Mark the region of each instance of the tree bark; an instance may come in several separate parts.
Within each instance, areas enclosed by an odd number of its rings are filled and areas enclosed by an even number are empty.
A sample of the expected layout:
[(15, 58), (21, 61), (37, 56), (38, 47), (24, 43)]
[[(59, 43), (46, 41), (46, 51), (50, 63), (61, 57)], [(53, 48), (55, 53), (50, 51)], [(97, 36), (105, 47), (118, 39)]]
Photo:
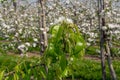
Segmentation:
[[(39, 16), (39, 21), (40, 35), (39, 33), (40, 39), (40, 55), (42, 56), (45, 51), (45, 49), (46, 49), (48, 45), (47, 34), (46, 26), (46, 22), (45, 15), (46, 17), (45, 12), (45, 0), (38, 0), (39, 4), (38, 14)], [(46, 71), (47, 74), (48, 72), (48, 68), (45, 64), (44, 67)], [(42, 80), (45, 80), (43, 77)], [(40, 8), (41, 8), (41, 9), (40, 10)]]
[(106, 41), (106, 47), (107, 57), (108, 65), (112, 79), (113, 80), (117, 80), (116, 74), (113, 67), (111, 58), (109, 45), (109, 41)]
[(99, 8), (99, 21), (100, 35), (100, 44), (101, 54), (101, 58), (102, 72), (102, 76), (103, 80), (106, 80), (106, 76), (105, 65), (105, 59), (104, 48), (106, 52), (106, 55), (107, 59), (110, 72), (112, 79), (113, 80), (117, 80), (115, 72), (113, 67), (110, 53), (110, 49), (108, 35), (106, 34), (107, 32), (107, 30), (104, 30), (101, 28), (106, 26), (105, 20), (105, 16), (104, 9), (105, 11), (104, 7), (105, 5), (104, 4), (104, 0), (98, 0)]
[(103, 21), (105, 20), (101, 17), (101, 13), (104, 8), (103, 5), (103, 0), (98, 0), (98, 16), (99, 22), (100, 36), (100, 52), (101, 60), (102, 74), (102, 79), (105, 80), (106, 80), (106, 72), (105, 68), (106, 68), (105, 64), (105, 60), (104, 49), (104, 42), (105, 44), (104, 35), (104, 31), (102, 30), (102, 26), (104, 26)]
[(16, 0), (12, 0), (14, 9), (16, 13), (17, 5), (17, 4)]
[(46, 25), (45, 12), (45, 5), (44, 7), (45, 3), (45, 0), (39, 0), (39, 3), (41, 8), (40, 12), (41, 10), (40, 15), (40, 19), (39, 23), (40, 29), (41, 30), (40, 33), (40, 48), (41, 48), (40, 52), (41, 56), (44, 52), (48, 44), (47, 39), (47, 34)]

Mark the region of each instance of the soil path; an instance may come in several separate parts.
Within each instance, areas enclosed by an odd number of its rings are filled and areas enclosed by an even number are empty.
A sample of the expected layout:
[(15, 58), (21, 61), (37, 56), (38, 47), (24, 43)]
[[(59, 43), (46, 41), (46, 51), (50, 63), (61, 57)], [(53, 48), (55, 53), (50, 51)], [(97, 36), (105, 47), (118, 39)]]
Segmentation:
[(85, 55), (84, 58), (89, 60), (100, 61), (100, 56), (96, 55)]

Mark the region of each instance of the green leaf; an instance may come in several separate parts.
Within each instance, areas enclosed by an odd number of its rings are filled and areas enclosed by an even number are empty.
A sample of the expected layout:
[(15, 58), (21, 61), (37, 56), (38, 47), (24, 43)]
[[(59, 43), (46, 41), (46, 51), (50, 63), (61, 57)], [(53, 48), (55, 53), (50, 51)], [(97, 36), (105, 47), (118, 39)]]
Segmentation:
[(15, 73), (14, 76), (14, 80), (19, 80), (19, 77), (17, 73)]
[(68, 63), (65, 55), (62, 55), (60, 61), (60, 66), (62, 70), (63, 72), (67, 66), (67, 62)]
[(43, 78), (46, 79), (46, 73), (44, 68), (42, 66), (40, 69), (40, 73)]
[(3, 3), (8, 0), (0, 0), (0, 3)]
[(56, 37), (57, 32), (58, 32), (60, 26), (59, 25), (52, 27), (51, 31), (52, 37), (52, 38)]
[(0, 72), (0, 80), (3, 80), (4, 74), (5, 71), (1, 71), (3, 72)]
[(47, 79), (45, 80), (54, 80), (55, 78), (54, 79), (55, 75), (54, 77), (54, 71), (51, 69), (48, 70)]
[[(53, 37), (49, 38), (49, 43), (47, 48), (45, 54), (46, 55), (44, 59), (45, 59), (48, 69), (47, 80), (59, 80), (64, 79), (62, 78), (68, 76), (68, 74), (70, 71), (74, 71), (72, 67), (68, 67), (73, 61), (71, 57), (72, 57), (76, 58), (73, 60), (75, 60), (79, 59), (80, 60), (79, 58), (83, 56), (80, 56), (84, 54), (85, 42), (82, 36), (79, 31), (77, 26), (73, 24), (68, 23), (64, 21), (60, 23), (52, 26), (51, 28), (50, 26), (50, 32), (49, 32), (51, 36)], [(73, 73), (69, 74), (72, 75), (72, 74)], [(73, 77), (74, 79), (74, 74)]]

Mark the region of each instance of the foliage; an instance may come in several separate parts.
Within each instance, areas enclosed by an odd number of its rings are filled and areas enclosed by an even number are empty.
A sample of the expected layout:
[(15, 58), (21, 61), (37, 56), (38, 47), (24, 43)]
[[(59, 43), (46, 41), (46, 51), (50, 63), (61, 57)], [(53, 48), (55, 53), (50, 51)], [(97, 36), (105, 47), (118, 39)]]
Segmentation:
[[(25, 58), (14, 56), (13, 56), (4, 55), (0, 56), (0, 80), (1, 80), (2, 77), (5, 80), (16, 80), (16, 78), (23, 79), (28, 80), (32, 79), (41, 80), (41, 78), (46, 78), (46, 72), (43, 66), (37, 64), (39, 64), (42, 62), (38, 59), (33, 57), (34, 58), (27, 58), (23, 57)], [(72, 62), (72, 64), (67, 68), (71, 68), (73, 71), (69, 70), (71, 71), (75, 79), (86, 80), (97, 80), (95, 79), (100, 80), (102, 79), (100, 72), (101, 74), (101, 66), (100, 61), (96, 61), (87, 59), (77, 60), (77, 59)], [(118, 77), (118, 80), (120, 79), (120, 66), (119, 68), (120, 62), (115, 60), (114, 62), (113, 60), (113, 63), (116, 73)], [(67, 79), (71, 80), (72, 78), (71, 74), (69, 73), (68, 72), (68, 76), (65, 78), (64, 76), (64, 80)], [(110, 79), (108, 66), (107, 69), (107, 79)], [(14, 73), (3, 77), (3, 75), (5, 75), (11, 72), (14, 71), (16, 72)], [(33, 66), (38, 65), (35, 67)], [(64, 74), (66, 73), (65, 71)], [(52, 75), (51, 77), (53, 77)]]
[(67, 77), (69, 75), (73, 76), (74, 79), (74, 77), (72, 73), (73, 71), (71, 67), (75, 59), (76, 60), (80, 60), (83, 55), (84, 55), (85, 51), (85, 42), (82, 36), (79, 32), (77, 26), (71, 23), (66, 22), (68, 21), (63, 21), (59, 23), (52, 26), (51, 25), (50, 31), (51, 32), (49, 32), (51, 36), (49, 40), (49, 44), (44, 56), (45, 61), (48, 69), (47, 79), (49, 80), (58, 79), (56, 80), (61, 80), (63, 78)]
[(89, 55), (99, 55), (100, 53), (99, 47), (97, 46), (91, 46), (87, 48), (86, 47), (86, 52), (85, 53)]
[[(37, 70), (38, 68), (39, 67), (39, 68), (41, 71), (41, 67), (39, 66), (37, 67), (35, 68), (33, 68), (34, 65), (39, 64), (39, 59), (32, 57), (34, 58), (29, 58), (29, 59), (25, 57), (19, 57), (15, 56), (11, 55), (13, 56), (8, 55), (10, 56), (6, 55), (2, 55), (0, 58), (0, 72), (1, 76), (0, 74), (0, 80), (4, 79), (5, 80), (12, 80), (10, 79), (14, 80), (18, 80), (23, 79), (30, 80), (31, 77), (33, 77), (37, 79), (38, 79), (40, 75), (35, 73), (37, 72), (35, 71), (38, 71), (39, 74), (39, 70)], [(33, 75), (35, 76), (32, 76)]]
[[(29, 3), (30, 0), (24, 0), (20, 1), (17, 5), (17, 9), (15, 10), (14, 10), (12, 1), (15, 1), (13, 0), (0, 0), (0, 75), (0, 79), (4, 78), (9, 80), (14, 79), (16, 80), (21, 78), (26, 80), (31, 78), (38, 79), (49, 79), (53, 80), (53, 78), (56, 79), (73, 78), (71, 79), (77, 78), (81, 78), (85, 80), (96, 79), (101, 79), (100, 70), (100, 63), (94, 62), (88, 61), (90, 60), (85, 61), (81, 59), (84, 54), (85, 42), (86, 42), (88, 48), (86, 50), (86, 54), (90, 54), (94, 55), (98, 53), (99, 53), (99, 48), (93, 47), (95, 46), (99, 47), (99, 40), (98, 17), (97, 19), (98, 14), (97, 1), (95, 0), (45, 0), (47, 1), (45, 5), (46, 7), (46, 18), (47, 26), (54, 24), (54, 25), (50, 27), (50, 34), (49, 45), (40, 63), (39, 60), (33, 59), (29, 61), (24, 58), (9, 57), (5, 56), (5, 57), (1, 56), (1, 54), (6, 53), (11, 51), (16, 52), (18, 52), (18, 48), (25, 53), (28, 51), (39, 51), (40, 47), (39, 46), (39, 33), (40, 29), (38, 26), (39, 17), (38, 16), (38, 6), (37, 4)], [(111, 41), (113, 54), (118, 55), (120, 54), (119, 43), (120, 45), (119, 39), (120, 41), (120, 9), (119, 11), (120, 5), (119, 7), (120, 1), (118, 0), (105, 0), (105, 11), (102, 11), (102, 13), (105, 13), (106, 19), (106, 26), (103, 27), (103, 30), (108, 30), (107, 34), (108, 34)], [(56, 23), (58, 18), (64, 18), (62, 16), (72, 19), (73, 21), (76, 25), (75, 25), (71, 23), (66, 23), (66, 21), (56, 24), (54, 23)], [(119, 67), (120, 63), (116, 61), (115, 64), (116, 73), (119, 74)], [(2, 77), (4, 76), (2, 75), (10, 72), (12, 71), (16, 72), (15, 73), (6, 77)], [(31, 65), (35, 65), (37, 64), (41, 65), (31, 69)], [(80, 31), (81, 33), (78, 32)], [(98, 49), (97, 51), (95, 50)], [(108, 78), (109, 80), (109, 75)]]

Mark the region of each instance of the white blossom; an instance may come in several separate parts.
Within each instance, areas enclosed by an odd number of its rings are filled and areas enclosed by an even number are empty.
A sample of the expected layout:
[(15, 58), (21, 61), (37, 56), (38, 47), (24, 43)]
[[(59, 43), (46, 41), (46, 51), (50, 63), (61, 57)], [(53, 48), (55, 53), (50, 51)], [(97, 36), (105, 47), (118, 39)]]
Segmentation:
[(16, 32), (15, 37), (18, 37), (19, 35), (19, 33), (17, 33)]
[(41, 31), (44, 31), (44, 28), (40, 28)]
[(10, 26), (4, 23), (2, 23), (3, 27), (9, 29), (10, 29)]
[(27, 42), (24, 44), (29, 47), (31, 45), (29, 44), (31, 43)]
[(87, 46), (90, 46), (91, 44), (87, 42)]
[(33, 43), (33, 47), (36, 47), (38, 45), (35, 43)]
[(43, 34), (46, 34), (46, 31), (44, 31)]
[(120, 25), (116, 24), (108, 24), (108, 27), (112, 29), (115, 28), (120, 28)]
[(19, 45), (18, 48), (19, 49), (24, 49), (25, 47), (25, 45), (21, 44), (23, 45)]
[(69, 4), (71, 2), (68, 0), (66, 0), (66, 3)]
[(103, 25), (102, 30), (106, 31), (104, 30), (107, 30), (107, 28), (108, 27), (104, 26)]
[(22, 29), (19, 29), (18, 32), (21, 33), (22, 33)]
[(93, 39), (89, 38), (88, 39), (89, 42), (95, 41)]
[(59, 18), (55, 20), (55, 24), (59, 23), (60, 22), (65, 21), (69, 23), (73, 23), (73, 21), (71, 19), (63, 17), (62, 15), (60, 18), (59, 16)]
[(36, 38), (32, 39), (36, 42), (38, 42), (38, 39)]
[(120, 31), (117, 30), (113, 32), (115, 33), (116, 34), (120, 33)]
[(23, 54), (26, 50), (25, 51), (26, 46), (22, 44), (18, 46), (18, 48)]

